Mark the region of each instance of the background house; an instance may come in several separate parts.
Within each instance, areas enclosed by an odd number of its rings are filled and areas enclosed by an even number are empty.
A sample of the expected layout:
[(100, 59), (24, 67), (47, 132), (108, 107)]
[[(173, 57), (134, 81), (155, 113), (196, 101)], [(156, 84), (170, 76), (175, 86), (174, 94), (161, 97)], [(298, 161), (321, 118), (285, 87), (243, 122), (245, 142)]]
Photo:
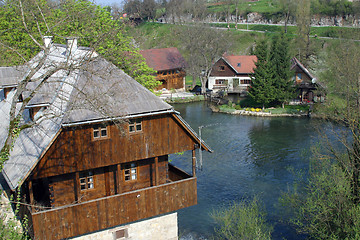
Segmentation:
[(157, 71), (157, 80), (161, 82), (161, 85), (156, 89), (158, 90), (165, 89), (169, 90), (174, 89), (181, 90), (185, 90), (185, 81), (186, 71), (185, 73), (186, 62), (176, 47), (171, 48), (153, 49), (139, 51), (145, 59), (148, 66), (152, 68)]
[[(302, 64), (301, 65), (300, 61), (295, 57), (291, 59), (292, 66), (291, 64), (291, 69), (294, 73), (293, 77), (293, 81), (294, 81), (297, 93), (297, 97), (295, 98), (295, 102), (304, 103), (314, 102), (314, 99), (317, 100), (318, 96), (316, 96), (315, 91), (320, 87), (321, 87), (317, 81), (316, 77), (311, 74), (309, 70)], [(319, 94), (319, 98), (321, 99), (322, 98)]]
[[(22, 122), (32, 125), (21, 132), (1, 173), (1, 185), (8, 195), (14, 194), (17, 189), (21, 189), (21, 198), (24, 203), (20, 212), (28, 216), (31, 236), (35, 239), (63, 239), (79, 236), (83, 239), (177, 239), (177, 215), (173, 211), (197, 204), (197, 194), (195, 170), (196, 149), (211, 151), (207, 145), (199, 139), (191, 128), (171, 106), (161, 100), (114, 65), (100, 57), (89, 48), (77, 47), (75, 39), (67, 45), (51, 44), (49, 55), (38, 54), (28, 65), (35, 64), (45, 56), (45, 64), (36, 72), (37, 77), (42, 76), (53, 68), (62, 64), (71, 63), (73, 68), (55, 72), (39, 90), (27, 105)], [(2, 69), (3, 77), (0, 89), (4, 97), (0, 103), (0, 128), (2, 132), (0, 139), (2, 148), (9, 121), (9, 109), (17, 89), (21, 71), (9, 77), (14, 69)], [(192, 175), (170, 164), (168, 160), (169, 154), (191, 150), (193, 169)], [(36, 89), (41, 81), (41, 77), (26, 86), (31, 90)], [(20, 107), (23, 103), (20, 99), (17, 103)], [(8, 88), (11, 79), (12, 88)], [(24, 98), (30, 93), (24, 92)]]
[(253, 55), (248, 56), (244, 55), (229, 55), (225, 54), (213, 65), (208, 82), (208, 88), (215, 92), (221, 90), (225, 90), (229, 93), (246, 93), (248, 88), (251, 84), (251, 79), (250, 77), (255, 67), (255, 62), (257, 61), (257, 57)]

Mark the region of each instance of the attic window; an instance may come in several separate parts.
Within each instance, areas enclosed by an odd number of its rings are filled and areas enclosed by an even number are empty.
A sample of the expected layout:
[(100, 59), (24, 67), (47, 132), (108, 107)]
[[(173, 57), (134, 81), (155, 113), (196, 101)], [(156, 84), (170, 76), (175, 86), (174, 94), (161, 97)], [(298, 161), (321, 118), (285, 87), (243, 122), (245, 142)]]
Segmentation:
[(93, 128), (93, 139), (96, 140), (101, 139), (108, 138), (108, 126), (104, 125), (95, 125)]
[(224, 65), (220, 65), (219, 67), (219, 71), (225, 71), (225, 66)]
[(241, 67), (241, 63), (237, 63), (237, 67)]
[(80, 188), (80, 190), (86, 190), (93, 189), (94, 187), (94, 178), (92, 170), (87, 172), (83, 172), (79, 174)]
[(142, 120), (140, 119), (132, 119), (131, 121), (130, 119), (129, 126), (129, 133), (139, 132), (142, 131)]
[(124, 175), (125, 181), (137, 180), (137, 165), (136, 163), (133, 163), (125, 165), (124, 171)]

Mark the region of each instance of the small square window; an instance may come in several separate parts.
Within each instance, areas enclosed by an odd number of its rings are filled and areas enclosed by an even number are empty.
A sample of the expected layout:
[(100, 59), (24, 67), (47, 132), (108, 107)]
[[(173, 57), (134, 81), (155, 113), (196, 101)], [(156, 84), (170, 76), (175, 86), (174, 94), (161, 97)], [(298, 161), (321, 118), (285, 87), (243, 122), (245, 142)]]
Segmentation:
[(131, 133), (138, 132), (142, 131), (142, 120), (140, 119), (132, 119), (131, 121), (130, 119), (129, 126), (129, 132)]
[(124, 171), (124, 175), (125, 181), (136, 180), (137, 180), (137, 165), (134, 163), (129, 164), (125, 165)]
[(79, 174), (80, 188), (82, 190), (86, 190), (95, 188), (94, 187), (94, 177), (92, 172), (90, 171), (86, 172), (83, 172)]
[(95, 125), (93, 128), (93, 137), (94, 141), (96, 139), (103, 139), (108, 137), (108, 126), (102, 125)]
[(219, 71), (225, 71), (225, 66), (224, 65), (220, 65), (219, 67)]

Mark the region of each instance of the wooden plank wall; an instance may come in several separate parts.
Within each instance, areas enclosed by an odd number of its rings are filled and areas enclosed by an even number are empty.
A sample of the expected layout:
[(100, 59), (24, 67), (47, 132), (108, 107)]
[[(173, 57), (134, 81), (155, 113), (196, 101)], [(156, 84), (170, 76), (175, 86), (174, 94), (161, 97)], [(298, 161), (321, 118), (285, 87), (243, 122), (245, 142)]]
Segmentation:
[[(93, 173), (94, 187), (93, 189), (80, 190), (80, 185), (75, 173), (68, 174), (52, 177), (49, 178), (49, 187), (51, 190), (52, 200), (51, 207), (57, 207), (72, 204), (76, 202), (83, 202), (99, 198), (127, 192), (149, 187), (155, 186), (155, 172), (154, 159), (138, 160), (137, 162), (137, 180), (125, 181), (124, 176), (124, 172), (125, 164), (121, 164), (119, 173), (116, 165), (97, 169), (90, 169)], [(166, 155), (159, 158), (158, 165), (159, 184), (164, 184), (167, 180), (168, 163)]]
[[(221, 77), (221, 76), (225, 77), (234, 76), (235, 78), (236, 74), (235, 71), (231, 68), (229, 66), (223, 59), (221, 59), (215, 63), (212, 68), (211, 75), (209, 76), (217, 76)], [(219, 67), (221, 66), (223, 66), (225, 67), (224, 71), (219, 71)]]
[(119, 129), (119, 125), (110, 125), (109, 138), (101, 140), (92, 140), (93, 129), (92, 125), (88, 125), (75, 128), (68, 128), (64, 129), (41, 160), (33, 172), (32, 178), (35, 179), (71, 173), (108, 166), (116, 164), (151, 158), (194, 149), (195, 142), (188, 132), (185, 131), (183, 127), (176, 122), (170, 114), (165, 114), (147, 118), (143, 118), (142, 127), (142, 131), (137, 133), (128, 133), (128, 124), (124, 123)]
[(47, 240), (67, 238), (99, 230), (108, 228), (165, 213), (170, 212), (197, 204), (196, 183), (196, 178), (190, 178), (182, 181), (162, 185), (157, 187), (152, 187), (133, 192), (104, 198), (79, 204), (32, 214), (32, 218), (34, 229), (35, 239)]
[[(158, 87), (157, 90), (161, 90), (161, 89), (165, 88), (169, 90), (174, 89), (179, 89), (184, 88), (184, 78), (186, 75), (185, 71), (181, 70), (180, 71), (179, 73), (175, 73), (173, 74), (169, 72), (168, 73), (167, 75), (163, 75), (162, 73), (158, 73), (157, 76), (157, 78), (159, 81), (164, 79), (165, 83)], [(172, 70), (175, 71), (177, 70)]]

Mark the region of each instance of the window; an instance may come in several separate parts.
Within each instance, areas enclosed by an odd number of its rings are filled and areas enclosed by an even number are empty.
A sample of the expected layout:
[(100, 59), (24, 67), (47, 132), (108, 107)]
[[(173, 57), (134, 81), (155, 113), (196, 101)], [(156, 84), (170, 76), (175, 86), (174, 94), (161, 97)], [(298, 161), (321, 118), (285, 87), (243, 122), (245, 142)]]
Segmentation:
[(219, 67), (219, 71), (225, 71), (225, 66), (224, 65), (220, 65)]
[(129, 164), (125, 165), (124, 172), (125, 181), (127, 181), (136, 180), (137, 178), (137, 165), (134, 163)]
[(216, 79), (215, 82), (215, 84), (222, 85), (227, 85), (227, 80), (223, 79)]
[(99, 139), (103, 139), (108, 137), (108, 131), (107, 126), (103, 125), (95, 125), (93, 128), (93, 138), (94, 140)]
[(251, 84), (251, 80), (249, 79), (242, 79), (241, 82), (241, 84)]
[(124, 239), (128, 237), (128, 229), (119, 229), (121, 230), (117, 230), (114, 234), (114, 239)]
[(302, 75), (303, 74), (299, 73), (297, 75), (297, 81), (301, 81), (302, 79)]
[(241, 67), (241, 63), (237, 63), (237, 67)]
[(83, 172), (79, 174), (80, 188), (80, 190), (84, 190), (93, 189), (94, 187), (94, 178), (92, 170), (87, 172)]
[(131, 133), (138, 132), (142, 131), (142, 120), (140, 119), (132, 119), (131, 121), (130, 119), (129, 126), (129, 132)]

